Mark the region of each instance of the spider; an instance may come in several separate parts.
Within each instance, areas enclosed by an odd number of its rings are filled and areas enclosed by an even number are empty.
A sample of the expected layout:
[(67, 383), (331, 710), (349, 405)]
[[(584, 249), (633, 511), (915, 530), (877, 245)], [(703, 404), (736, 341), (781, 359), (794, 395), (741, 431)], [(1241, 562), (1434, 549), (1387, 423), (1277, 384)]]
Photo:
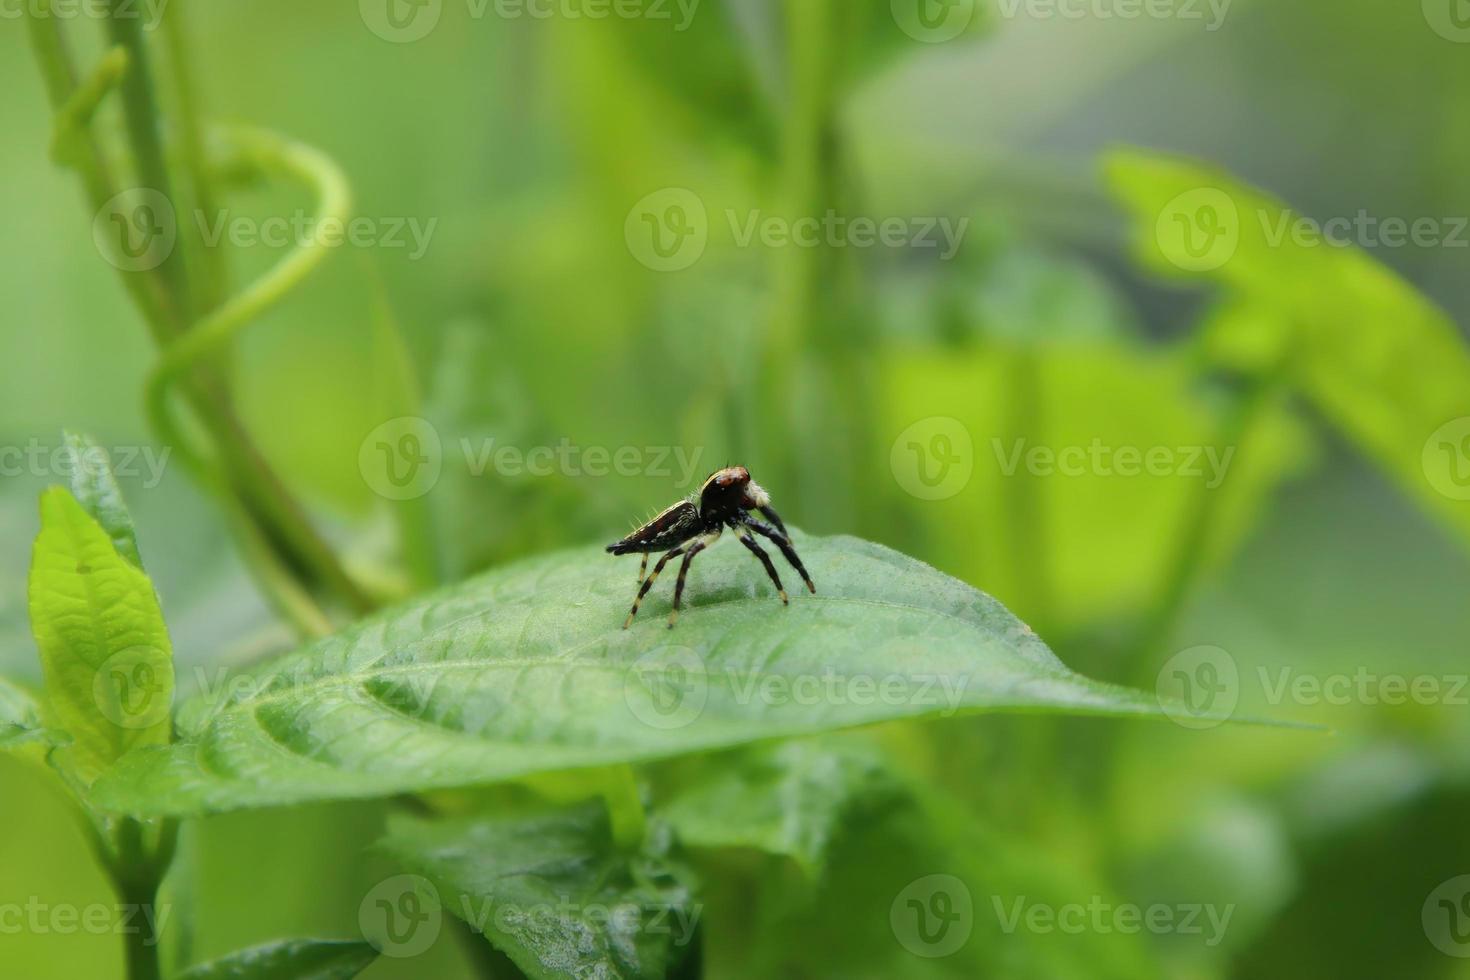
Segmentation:
[[(630, 627), (640, 605), (669, 560), (682, 556), (668, 627), (672, 629), (677, 621), (688, 571), (693, 558), (720, 538), (726, 526), (733, 530), (744, 546), (760, 560), (785, 605), (790, 603), (770, 556), (752, 537), (757, 534), (772, 541), (814, 594), (816, 589), (791, 543), (783, 522), (771, 507), (769, 494), (752, 480), (745, 466), (732, 466), (717, 471), (708, 478), (698, 493), (669, 507), (624, 538), (606, 547), (607, 552), (616, 555), (641, 554), (640, 587), (623, 629)], [(651, 574), (647, 574), (649, 554), (664, 551)], [(772, 522), (774, 528), (751, 516), (752, 509), (758, 511)]]

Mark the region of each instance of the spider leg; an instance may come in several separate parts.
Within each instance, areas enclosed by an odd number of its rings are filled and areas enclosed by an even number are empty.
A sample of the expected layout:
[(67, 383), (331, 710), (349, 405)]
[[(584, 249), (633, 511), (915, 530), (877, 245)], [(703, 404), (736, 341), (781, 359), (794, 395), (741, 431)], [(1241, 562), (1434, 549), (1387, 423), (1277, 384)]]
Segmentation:
[(740, 528), (736, 528), (736, 534), (742, 544), (760, 560), (764, 567), (767, 574), (775, 586), (784, 605), (789, 605), (789, 599), (769, 554), (756, 543), (749, 533)]
[(672, 609), (668, 625), (669, 630), (674, 628), (678, 618), (688, 571), (694, 557), (706, 548), (707, 544), (702, 541), (691, 546), (685, 554), (677, 578)]
[(649, 561), (648, 553), (643, 553), (638, 577), (638, 581), (640, 586), (647, 576), (648, 561)]
[(653, 571), (642, 583), (623, 628), (627, 629), (632, 623), (641, 603), (668, 562), (672, 559), (684, 553), (683, 547), (676, 547), (663, 555), (655, 566)]
[(782, 520), (776, 511), (768, 505), (758, 509), (762, 514), (773, 523), (781, 535), (789, 540), (789, 534)]
[(798, 572), (811, 593), (815, 594), (815, 587), (809, 575), (786, 535), (746, 515), (743, 524), (751, 530), (773, 541), (786, 559)]

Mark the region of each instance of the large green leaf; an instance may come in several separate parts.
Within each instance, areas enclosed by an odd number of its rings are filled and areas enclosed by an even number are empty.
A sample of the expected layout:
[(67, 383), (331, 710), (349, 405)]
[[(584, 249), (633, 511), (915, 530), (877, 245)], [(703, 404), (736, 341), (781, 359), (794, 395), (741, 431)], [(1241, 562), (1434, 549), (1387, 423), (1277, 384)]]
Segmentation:
[(663, 978), (689, 951), (700, 914), (683, 871), (663, 857), (667, 834), (657, 834), (649, 848), (629, 855), (615, 848), (605, 810), (599, 802), (571, 809), (498, 817), (435, 822), (412, 820), (396, 821), (380, 847), (414, 873), (425, 877), (442, 905), (482, 934), (530, 977), (557, 980), (564, 977)]
[(1009, 709), (1152, 716), (1161, 710), (1154, 696), (1087, 680), (1069, 671), (1033, 633), (992, 598), (913, 559), (857, 539), (797, 537), (818, 594), (795, 593), (787, 609), (777, 600), (758, 563), (731, 541), (696, 563), (677, 630), (665, 629), (673, 572), (667, 573), (631, 630), (619, 629), (635, 586), (636, 561), (613, 561), (598, 549), (573, 550), (513, 565), (367, 619), (357, 626), (282, 657), (185, 706), (179, 715), (180, 743), (134, 753), (96, 788), (106, 808), (142, 814), (177, 814), (386, 794), (508, 779), (533, 773), (652, 759), (899, 718)]
[(834, 837), (847, 817), (861, 805), (894, 798), (902, 789), (886, 768), (883, 757), (874, 747), (845, 741), (801, 739), (756, 748), (701, 768), (703, 773), (677, 793), (657, 812), (674, 827), (684, 845), (706, 848), (750, 848), (791, 857), (812, 877), (820, 876)]
[(87, 784), (129, 749), (168, 742), (173, 676), (170, 641), (153, 587), (147, 576), (116, 549), (111, 536), (63, 487), (51, 487), (41, 497), (41, 529), (35, 542), (29, 584), (29, 609), (46, 685), (46, 721), (72, 738), (72, 745), (64, 750), (66, 764)]
[(1210, 346), (1237, 367), (1270, 372), (1283, 362), (1293, 382), (1408, 493), (1470, 543), (1470, 479), (1470, 352), (1452, 320), (1405, 281), (1360, 249), (1334, 245), (1298, 231), (1302, 216), (1272, 197), (1213, 167), (1135, 151), (1113, 154), (1107, 170), (1114, 192), (1136, 217), (1140, 255), (1154, 268), (1177, 275), (1207, 275), (1226, 284), (1247, 313), (1219, 318)]
[(285, 940), (240, 951), (210, 962), (192, 967), (178, 976), (175, 980), (349, 980), (371, 965), (378, 954), (367, 942), (336, 940)]

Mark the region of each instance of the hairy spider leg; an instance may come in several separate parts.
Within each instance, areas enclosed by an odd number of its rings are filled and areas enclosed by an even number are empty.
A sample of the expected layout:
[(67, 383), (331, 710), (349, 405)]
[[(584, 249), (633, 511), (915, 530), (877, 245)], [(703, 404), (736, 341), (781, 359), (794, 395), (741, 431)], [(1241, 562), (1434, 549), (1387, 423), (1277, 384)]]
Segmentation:
[(708, 547), (707, 542), (701, 541), (691, 546), (686, 552), (678, 574), (674, 595), (673, 606), (668, 624), (668, 629), (673, 629), (678, 618), (687, 576), (693, 558)]
[(628, 629), (633, 621), (643, 600), (666, 565), (670, 560), (684, 553), (684, 547), (676, 547), (663, 555), (657, 563), (652, 572), (642, 583), (623, 628)]
[(768, 526), (763, 524), (747, 515), (744, 522), (746, 527), (759, 534), (773, 541), (786, 559), (799, 573), (811, 593), (816, 594), (815, 586), (787, 536)]
[(763, 565), (767, 574), (777, 589), (783, 604), (789, 605), (789, 599), (769, 554), (756, 543), (747, 531), (739, 527), (735, 527), (735, 532), (741, 543), (757, 557)]

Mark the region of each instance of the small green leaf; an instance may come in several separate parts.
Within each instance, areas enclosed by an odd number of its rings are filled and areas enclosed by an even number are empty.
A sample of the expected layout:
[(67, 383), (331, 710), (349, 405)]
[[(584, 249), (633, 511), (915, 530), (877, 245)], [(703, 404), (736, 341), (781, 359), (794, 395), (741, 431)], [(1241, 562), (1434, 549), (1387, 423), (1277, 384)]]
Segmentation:
[(1139, 253), (1154, 269), (1174, 275), (1209, 276), (1232, 289), (1238, 314), (1217, 319), (1209, 347), (1228, 353), (1232, 368), (1253, 360), (1258, 371), (1284, 366), (1296, 388), (1408, 492), (1470, 545), (1470, 476), (1470, 350), (1452, 320), (1401, 278), (1361, 250), (1325, 240), (1290, 207), (1218, 169), (1185, 160), (1138, 152), (1119, 152), (1109, 160), (1108, 175), (1114, 193), (1136, 217)]
[(339, 940), (307, 940), (299, 939), (275, 942), (236, 952), (209, 963), (197, 965), (178, 975), (176, 980), (349, 980), (371, 965), (378, 953), (366, 942)]
[(902, 791), (875, 748), (845, 740), (794, 740), (749, 750), (742, 755), (705, 768), (702, 775), (658, 809), (658, 815), (672, 825), (684, 845), (705, 848), (746, 847), (793, 858), (810, 877), (820, 877), (833, 838), (845, 819), (859, 806), (893, 798)]
[(724, 542), (694, 563), (678, 628), (667, 630), (672, 569), (651, 593), (632, 629), (620, 629), (636, 586), (637, 561), (615, 561), (598, 548), (564, 552), (516, 564), (399, 606), (220, 685), (179, 712), (180, 743), (134, 753), (96, 787), (94, 798), (107, 808), (137, 814), (176, 815), (338, 798), (366, 797), (513, 779), (535, 773), (643, 761), (902, 718), (931, 717), (1004, 709), (1112, 715), (1160, 715), (1156, 696), (1087, 680), (1068, 670), (1037, 637), (994, 599), (913, 559), (858, 539), (796, 537), (819, 592), (796, 592), (783, 608), (760, 566), (735, 542)]
[(76, 499), (107, 533), (118, 553), (141, 570), (142, 564), (132, 520), (111, 469), (107, 451), (88, 436), (68, 431), (64, 433), (71, 490)]
[(566, 977), (657, 978), (666, 976), (687, 952), (702, 910), (692, 900), (687, 874), (664, 858), (665, 841), (636, 853), (620, 852), (613, 842), (605, 808), (598, 803), (529, 815), (434, 822), (411, 820), (396, 821), (380, 847), (410, 871), (429, 880), (445, 909), (465, 920), (532, 978), (555, 980)]
[(152, 584), (146, 574), (119, 553), (107, 531), (64, 489), (52, 486), (41, 497), (41, 529), (35, 542), (29, 582), (29, 608), (46, 684), (46, 721), (74, 740), (64, 751), (67, 766), (87, 784), (129, 749), (167, 743), (170, 731), (169, 709), (174, 692), (170, 641)]
[(46, 739), (40, 723), (39, 710), (33, 697), (24, 689), (0, 676), (0, 752), (9, 750)]

